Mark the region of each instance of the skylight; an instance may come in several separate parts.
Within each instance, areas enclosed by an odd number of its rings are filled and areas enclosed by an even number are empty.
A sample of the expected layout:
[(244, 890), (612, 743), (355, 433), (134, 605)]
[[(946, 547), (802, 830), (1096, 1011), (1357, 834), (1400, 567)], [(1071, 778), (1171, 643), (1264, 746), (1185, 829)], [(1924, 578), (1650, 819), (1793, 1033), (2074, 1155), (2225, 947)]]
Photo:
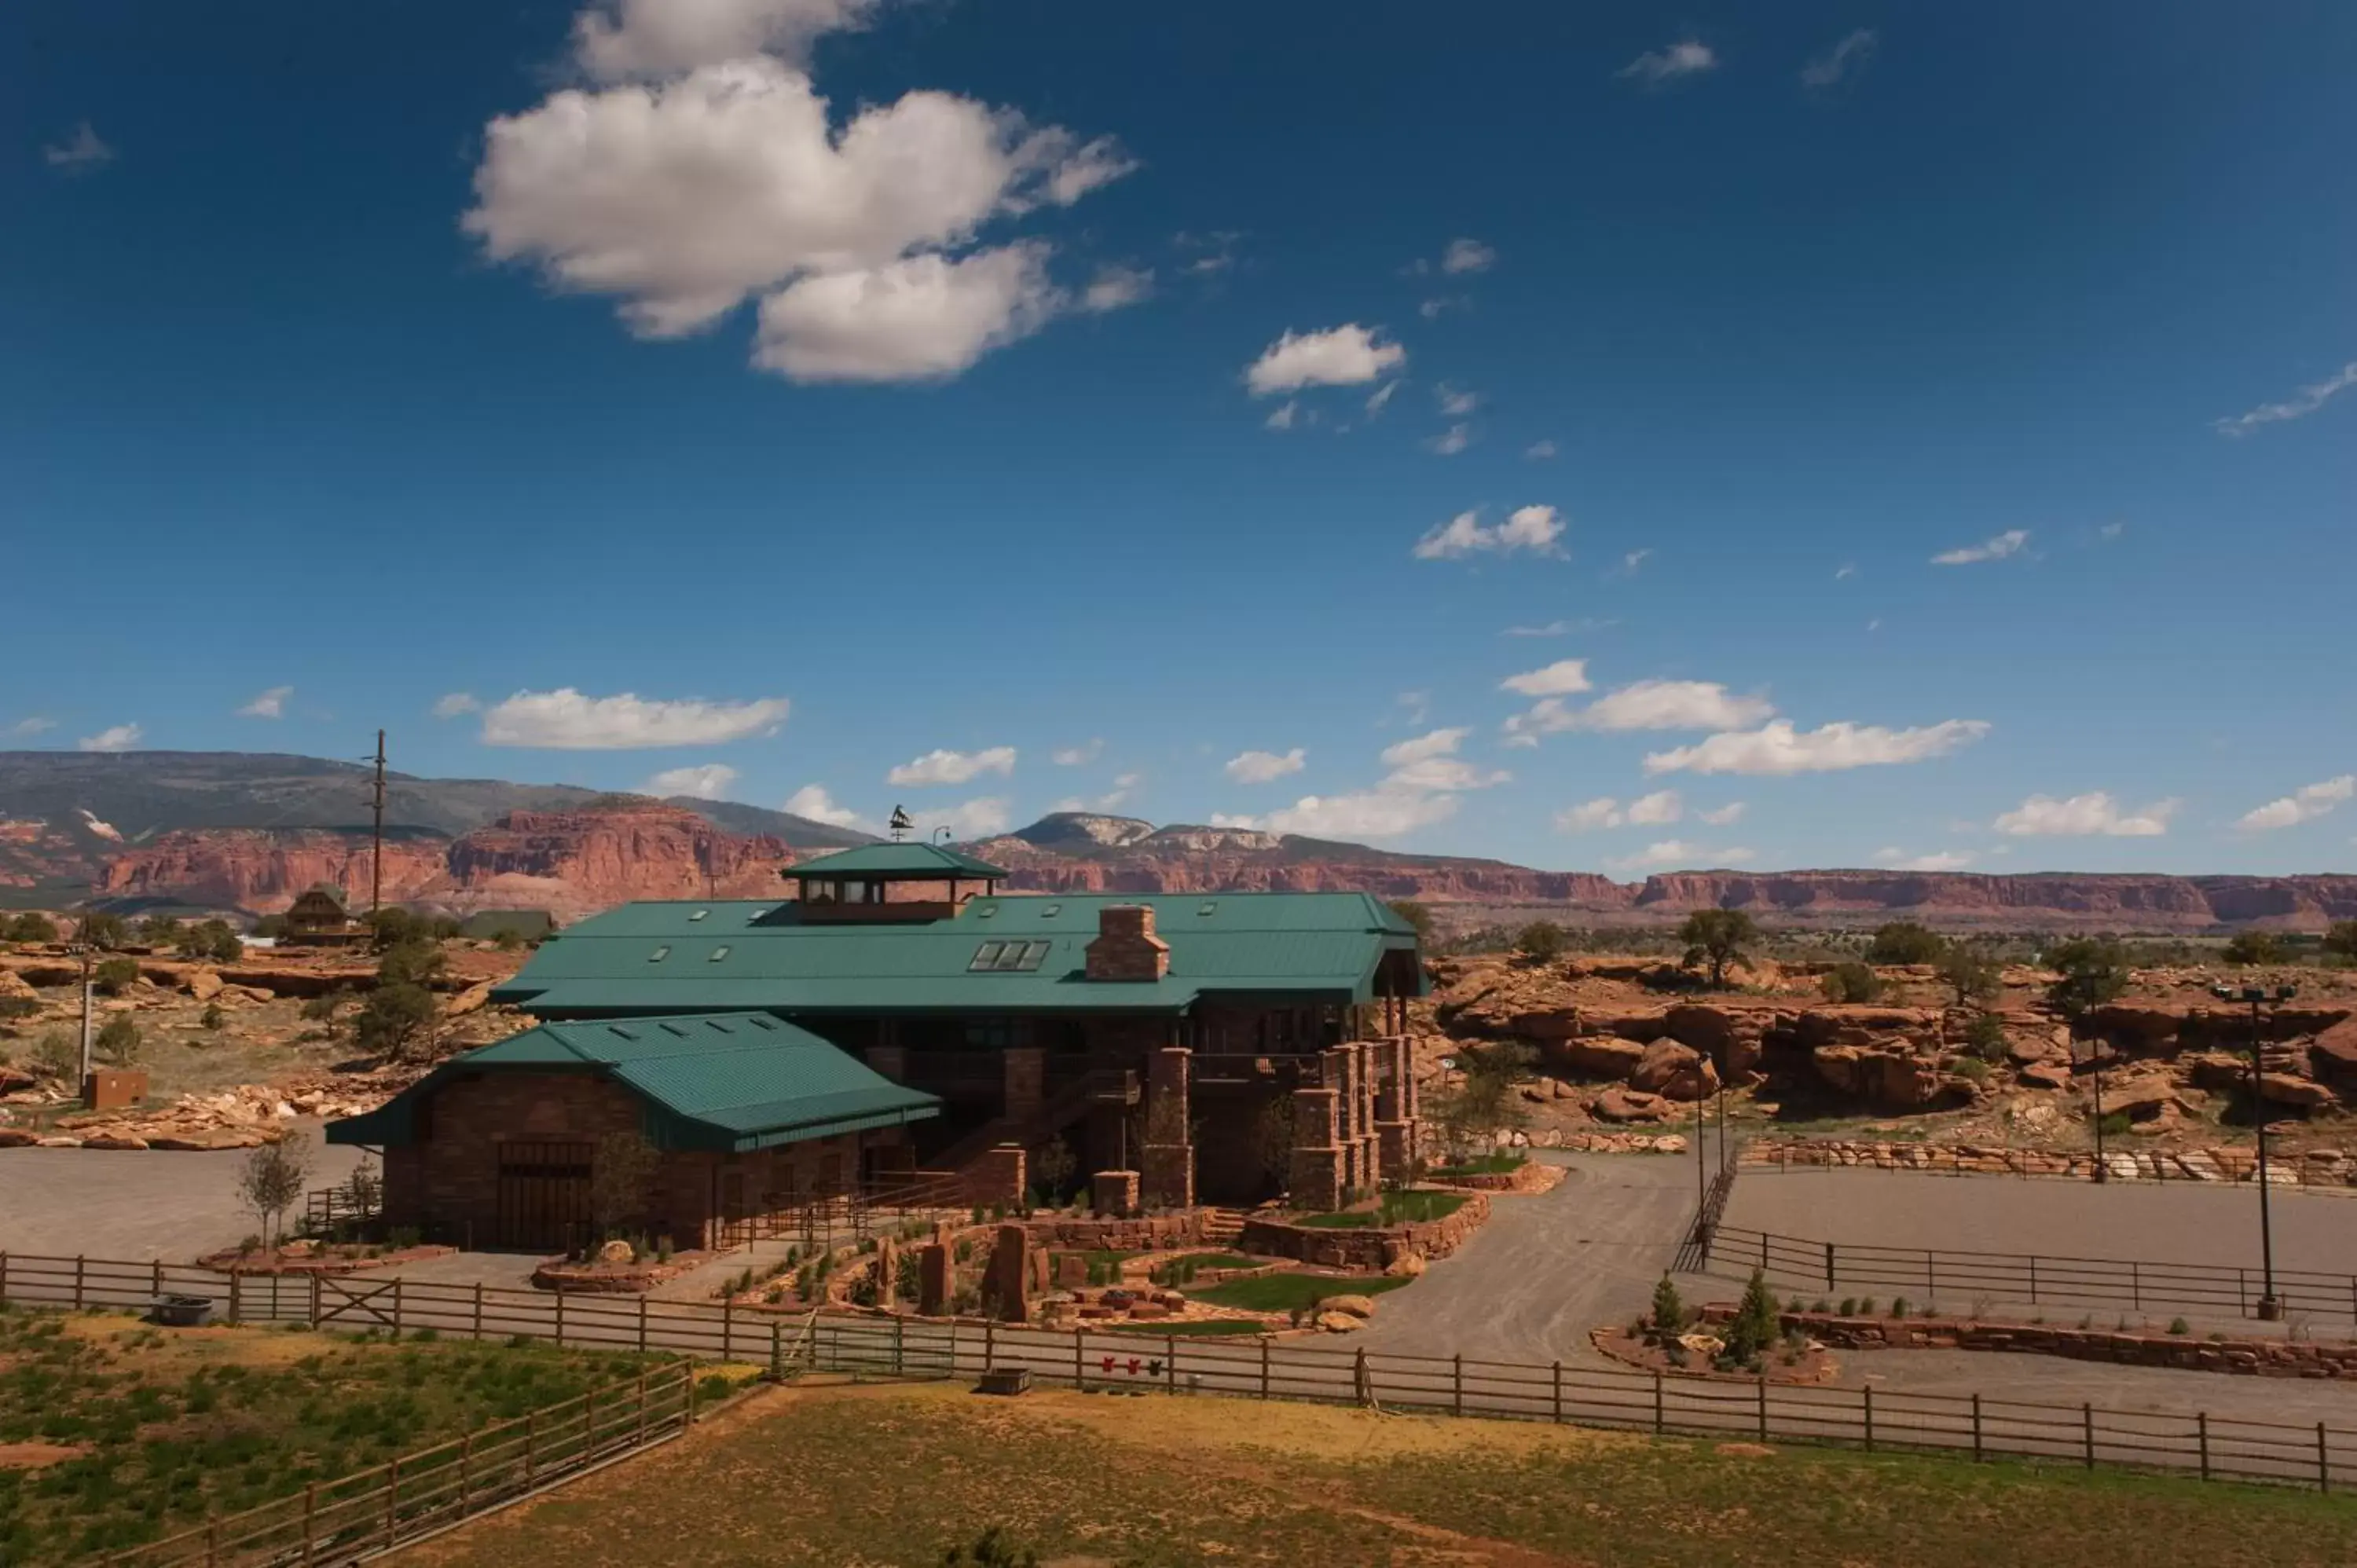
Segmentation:
[(725, 960), (731, 950), (729, 946), (724, 944), (715, 948), (709, 955), (707, 961), (716, 962)]
[(698, 908), (692, 912), (687, 918), (690, 922), (699, 922), (707, 917), (709, 910), (705, 908)]
[(650, 955), (649, 962), (661, 962), (668, 957), (672, 950), (669, 944), (658, 945)]
[(969, 965), (969, 972), (1037, 972), (1053, 945), (1049, 940), (986, 940), (979, 945)]

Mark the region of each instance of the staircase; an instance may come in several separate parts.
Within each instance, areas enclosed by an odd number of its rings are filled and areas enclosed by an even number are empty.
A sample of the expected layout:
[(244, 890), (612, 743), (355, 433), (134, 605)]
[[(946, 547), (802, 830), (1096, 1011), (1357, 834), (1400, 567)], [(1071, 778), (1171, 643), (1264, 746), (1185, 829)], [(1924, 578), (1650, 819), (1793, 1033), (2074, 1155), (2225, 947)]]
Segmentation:
[(929, 1159), (929, 1167), (957, 1172), (997, 1144), (1015, 1142), (1028, 1148), (1047, 1141), (1101, 1104), (1135, 1105), (1141, 1094), (1136, 1072), (1125, 1069), (1092, 1069), (1045, 1099), (1034, 1112), (1023, 1116), (999, 1115)]
[(1231, 1250), (1240, 1243), (1245, 1218), (1243, 1212), (1232, 1208), (1212, 1208), (1204, 1211), (1201, 1226), (1201, 1240), (1205, 1245)]

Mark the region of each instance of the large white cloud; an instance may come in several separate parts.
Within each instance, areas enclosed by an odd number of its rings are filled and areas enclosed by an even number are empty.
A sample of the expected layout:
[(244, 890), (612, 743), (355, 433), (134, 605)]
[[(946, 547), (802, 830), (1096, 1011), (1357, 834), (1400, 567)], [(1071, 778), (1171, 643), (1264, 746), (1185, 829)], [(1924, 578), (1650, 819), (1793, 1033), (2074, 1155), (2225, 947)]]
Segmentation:
[(598, 0), (576, 16), (574, 31), (575, 57), (584, 70), (604, 81), (667, 76), (701, 67), (763, 53), (803, 59), (812, 43), (823, 34), (864, 27), (880, 7), (881, 0)]
[(1366, 384), (1403, 367), (1406, 360), (1405, 350), (1395, 343), (1382, 341), (1378, 331), (1355, 323), (1305, 334), (1286, 330), (1245, 371), (1245, 383), (1254, 396), (1296, 392), (1308, 387)]
[(1001, 745), (969, 753), (941, 747), (889, 770), (887, 781), (895, 785), (920, 787), (963, 784), (987, 771), (1010, 776), (1018, 757), (1016, 747)]
[(1666, 869), (1728, 866), (1747, 863), (1755, 858), (1755, 852), (1746, 847), (1708, 848), (1694, 842), (1673, 839), (1652, 843), (1632, 854), (1606, 860), (1609, 868), (1626, 873)]
[(486, 745), (566, 749), (622, 749), (721, 744), (772, 731), (786, 721), (791, 705), (786, 698), (761, 698), (744, 702), (643, 699), (631, 693), (594, 698), (569, 687), (544, 693), (520, 692), (484, 711), (481, 738)]
[(644, 792), (661, 797), (684, 796), (705, 800), (720, 800), (739, 776), (738, 770), (726, 764), (711, 763), (677, 768), (659, 772), (650, 778), (644, 787)]
[(950, 806), (914, 810), (910, 813), (918, 833), (928, 836), (944, 826), (954, 839), (966, 840), (989, 837), (1006, 832), (1013, 823), (1008, 800), (1003, 797), (982, 797)]
[(1996, 831), (2015, 836), (2089, 835), (2117, 836), (2158, 836), (2167, 833), (2169, 822), (2181, 802), (2167, 799), (2132, 811), (2105, 791), (2095, 791), (2063, 799), (2033, 794), (2018, 807), (1999, 816), (1993, 824)]
[(1876, 725), (1836, 721), (1809, 731), (1798, 731), (1790, 720), (1777, 720), (1755, 730), (1715, 734), (1692, 746), (1648, 755), (1643, 763), (1648, 773), (1684, 770), (1706, 773), (1786, 775), (1916, 762), (1948, 755), (1980, 739), (1991, 727), (1986, 721), (1955, 719), (1927, 726), (1894, 730)]
[(1300, 747), (1294, 747), (1282, 753), (1261, 750), (1247, 750), (1228, 760), (1223, 769), (1231, 779), (1246, 783), (1262, 783), (1301, 771), (1306, 765), (1306, 750)]
[(1563, 554), (1558, 542), (1566, 524), (1554, 506), (1529, 505), (1516, 509), (1497, 525), (1481, 525), (1478, 511), (1468, 510), (1430, 531), (1418, 540), (1412, 552), (1416, 559), (1456, 559), (1478, 553), (1513, 553), (1519, 552), (1546, 555)]
[(1944, 872), (1960, 870), (1971, 865), (1975, 857), (1971, 852), (1955, 850), (1913, 854), (1895, 846), (1878, 850), (1874, 857), (1877, 862), (1896, 870), (1914, 872)]
[(1511, 781), (1510, 773), (1482, 769), (1453, 755), (1469, 731), (1449, 727), (1397, 743), (1383, 751), (1383, 759), (1391, 770), (1372, 788), (1329, 796), (1304, 796), (1291, 806), (1261, 815), (1214, 814), (1213, 825), (1252, 828), (1306, 836), (1351, 839), (1393, 837), (1446, 820), (1455, 813), (1460, 794)]
[(2346, 774), (2300, 788), (2292, 794), (2250, 811), (2237, 821), (2236, 826), (2246, 831), (2267, 831), (2291, 826), (2322, 817), (2357, 795), (2357, 775)]
[[(1502, 727), (1512, 746), (1536, 746), (1538, 736), (1580, 729), (1612, 732), (1684, 729), (1736, 730), (1764, 722), (1775, 714), (1774, 705), (1762, 698), (1732, 693), (1721, 683), (1693, 681), (1645, 680), (1620, 688), (1582, 708), (1573, 709), (1554, 694), (1546, 694), (1523, 714), (1509, 716)], [(1514, 686), (1510, 681), (1507, 688), (1536, 694), (1533, 688)]]
[(872, 831), (871, 824), (856, 811), (835, 802), (823, 785), (810, 784), (802, 787), (784, 801), (780, 810), (788, 813), (834, 826)]
[(1530, 696), (1555, 696), (1584, 692), (1590, 689), (1591, 683), (1586, 672), (1586, 660), (1567, 658), (1541, 668), (1512, 675), (1501, 682), (1501, 689)]
[(87, 752), (117, 753), (135, 749), (143, 738), (144, 733), (142, 726), (135, 722), (108, 727), (92, 736), (82, 737), (77, 743), (78, 749)]
[(1932, 564), (1945, 566), (1963, 565), (2008, 558), (2018, 553), (2026, 547), (2030, 536), (2029, 531), (2017, 529), (2004, 532), (1978, 544), (1953, 549), (1939, 553), (1931, 558)]
[(238, 716), (264, 718), (275, 720), (283, 718), (287, 699), (293, 694), (295, 688), (289, 684), (266, 689), (235, 710)]
[(839, 126), (807, 74), (777, 59), (756, 55), (700, 65), (675, 80), (556, 91), (535, 108), (491, 121), (465, 227), (494, 259), (533, 263), (558, 288), (619, 296), (623, 318), (641, 336), (673, 337), (704, 329), (751, 296), (767, 295), (758, 363), (808, 380), (935, 379), (1031, 330), (1071, 302), (1045, 282), (1043, 244), (1005, 244), (959, 259), (986, 220), (1070, 202), (1135, 166), (1110, 140), (1083, 143), (1065, 129), (1028, 126), (1019, 114), (946, 92), (921, 91), (863, 108)]

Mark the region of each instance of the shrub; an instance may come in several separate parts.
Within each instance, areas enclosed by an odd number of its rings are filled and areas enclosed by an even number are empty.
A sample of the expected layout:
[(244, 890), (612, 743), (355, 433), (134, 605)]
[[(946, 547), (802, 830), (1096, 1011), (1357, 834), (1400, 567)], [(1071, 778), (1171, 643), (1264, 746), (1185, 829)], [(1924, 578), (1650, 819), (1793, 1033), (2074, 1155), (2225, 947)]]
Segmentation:
[(1992, 1069), (1989, 1063), (1976, 1057), (1968, 1056), (1960, 1058), (1954, 1062), (1953, 1070), (1959, 1076), (1976, 1085), (1985, 1083), (1991, 1075)]
[(1414, 929), (1420, 944), (1429, 945), (1434, 935), (1434, 919), (1429, 908), (1424, 904), (1410, 900), (1394, 900), (1389, 903), (1388, 908)]
[(1828, 999), (1837, 1003), (1870, 1003), (1878, 999), (1885, 990), (1883, 981), (1867, 964), (1853, 961), (1839, 964), (1822, 978), (1822, 989)]
[(27, 1065), (39, 1074), (61, 1080), (70, 1080), (78, 1075), (81, 1064), (80, 1047), (77, 1039), (61, 1030), (51, 1030), (43, 1034), (37, 1045)]
[(105, 911), (93, 911), (82, 915), (79, 920), (76, 933), (78, 940), (100, 950), (118, 950), (130, 942), (130, 929), (119, 915)]
[(2345, 961), (2357, 961), (2357, 919), (2334, 921), (2321, 941), (2322, 951), (2330, 957)]
[(1672, 1339), (1681, 1333), (1689, 1320), (1688, 1312), (1673, 1280), (1665, 1272), (1654, 1288), (1648, 1322), (1652, 1337), (1657, 1343)]
[(114, 1067), (127, 1067), (138, 1060), (142, 1044), (141, 1031), (127, 1015), (114, 1015), (98, 1030), (93, 1044), (94, 1055)]
[(196, 925), (178, 929), (172, 935), (172, 943), (182, 958), (232, 963), (243, 956), (243, 946), (233, 929), (221, 918), (211, 918)]
[(1909, 1315), (1910, 1305), (1906, 1297), (1901, 1296), (1894, 1298), (1890, 1307), (1889, 1316), (1894, 1318), (1904, 1318)]
[(1923, 924), (1912, 921), (1897, 921), (1878, 928), (1865, 953), (1868, 962), (1882, 964), (1927, 964), (1936, 962), (1946, 946), (1944, 940)]
[(1535, 963), (1549, 962), (1561, 955), (1566, 944), (1564, 929), (1553, 921), (1534, 921), (1521, 929), (1515, 939), (1515, 950), (1524, 959)]
[(2048, 990), (2049, 1002), (2064, 1018), (2075, 1021), (2093, 1009), (2115, 999), (2126, 990), (2130, 974), (2126, 954), (2117, 942), (2100, 939), (2073, 939), (2049, 948), (2043, 961), (2059, 974)]
[(2002, 1021), (1994, 1014), (1984, 1012), (1975, 1015), (1967, 1026), (1965, 1036), (1967, 1050), (1981, 1060), (1993, 1063), (2002, 1058), (2007, 1047), (2008, 1042)]
[(1726, 1359), (1733, 1365), (1755, 1367), (1762, 1354), (1773, 1346), (1782, 1331), (1777, 1304), (1760, 1271), (1754, 1269), (1735, 1316), (1725, 1332)]
[(354, 1038), (364, 1048), (380, 1055), (396, 1058), (404, 1057), (426, 1031), (439, 1010), (434, 996), (421, 985), (408, 981), (379, 984), (369, 994), (354, 1021)]
[(2283, 951), (2276, 938), (2268, 932), (2254, 930), (2238, 933), (2227, 941), (2222, 949), (2222, 957), (2226, 963), (2241, 966), (2272, 964), (2283, 961)]
[(99, 993), (112, 997), (120, 995), (140, 978), (139, 965), (135, 960), (125, 958), (113, 958), (98, 962), (92, 972), (93, 984)]
[(56, 940), (58, 933), (56, 926), (46, 916), (35, 911), (25, 911), (15, 917), (5, 927), (5, 940), (23, 943), (48, 943)]
[(2172, 1318), (2168, 1328), (2168, 1333), (2173, 1336), (2185, 1336), (2190, 1333), (2190, 1323), (2182, 1316)]
[(208, 1031), (214, 1031), (222, 1027), (225, 1022), (225, 1015), (217, 1002), (208, 1004), (199, 1019), (200, 1027)]
[(378, 973), (381, 985), (387, 983), (406, 983), (422, 984), (440, 974), (446, 966), (447, 960), (439, 946), (431, 940), (419, 938), (405, 938), (386, 948), (380, 958)]
[(2126, 1112), (2114, 1112), (2104, 1115), (2099, 1123), (2099, 1129), (2106, 1138), (2123, 1136), (2128, 1133), (2131, 1124), (2131, 1119)]
[(1845, 1316), (1857, 1316), (1858, 1302), (1854, 1296), (1842, 1299), (1839, 1307), (1839, 1315)]

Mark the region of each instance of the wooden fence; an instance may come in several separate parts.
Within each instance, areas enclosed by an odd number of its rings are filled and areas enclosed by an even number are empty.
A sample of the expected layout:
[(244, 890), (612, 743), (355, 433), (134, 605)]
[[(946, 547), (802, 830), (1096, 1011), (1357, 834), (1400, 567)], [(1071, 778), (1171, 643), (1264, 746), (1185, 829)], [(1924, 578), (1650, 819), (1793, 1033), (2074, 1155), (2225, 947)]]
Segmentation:
[(244, 1318), (303, 1321), (328, 1329), (433, 1328), (446, 1336), (542, 1337), (570, 1345), (653, 1350), (766, 1363), (780, 1376), (813, 1371), (905, 1378), (976, 1377), (986, 1368), (1024, 1367), (1043, 1382), (1265, 1399), (1301, 1400), (1685, 1434), (1827, 1444), (2148, 1467), (2332, 1488), (2357, 1483), (2357, 1426), (2255, 1422), (2189, 1412), (2131, 1412), (2075, 1405), (1676, 1376), (1618, 1368), (1422, 1357), (1156, 1331), (1060, 1330), (884, 1317), (791, 1316), (727, 1305), (555, 1294), (393, 1280), (229, 1278), (171, 1265), (0, 1255), (0, 1297), (28, 1303), (142, 1308), (167, 1291), (203, 1295)]
[[(2259, 1268), (1880, 1247), (1803, 1239), (1720, 1225), (1709, 1239), (1704, 1267), (1758, 1268), (1772, 1281), (1827, 1293), (1872, 1288), (1912, 1294), (1917, 1304), (1986, 1299), (2039, 1305), (2165, 1306), (2255, 1316), (2266, 1279)], [(2357, 1275), (2276, 1269), (2273, 1275), (2276, 1292), (2287, 1312), (2357, 1319)]]

